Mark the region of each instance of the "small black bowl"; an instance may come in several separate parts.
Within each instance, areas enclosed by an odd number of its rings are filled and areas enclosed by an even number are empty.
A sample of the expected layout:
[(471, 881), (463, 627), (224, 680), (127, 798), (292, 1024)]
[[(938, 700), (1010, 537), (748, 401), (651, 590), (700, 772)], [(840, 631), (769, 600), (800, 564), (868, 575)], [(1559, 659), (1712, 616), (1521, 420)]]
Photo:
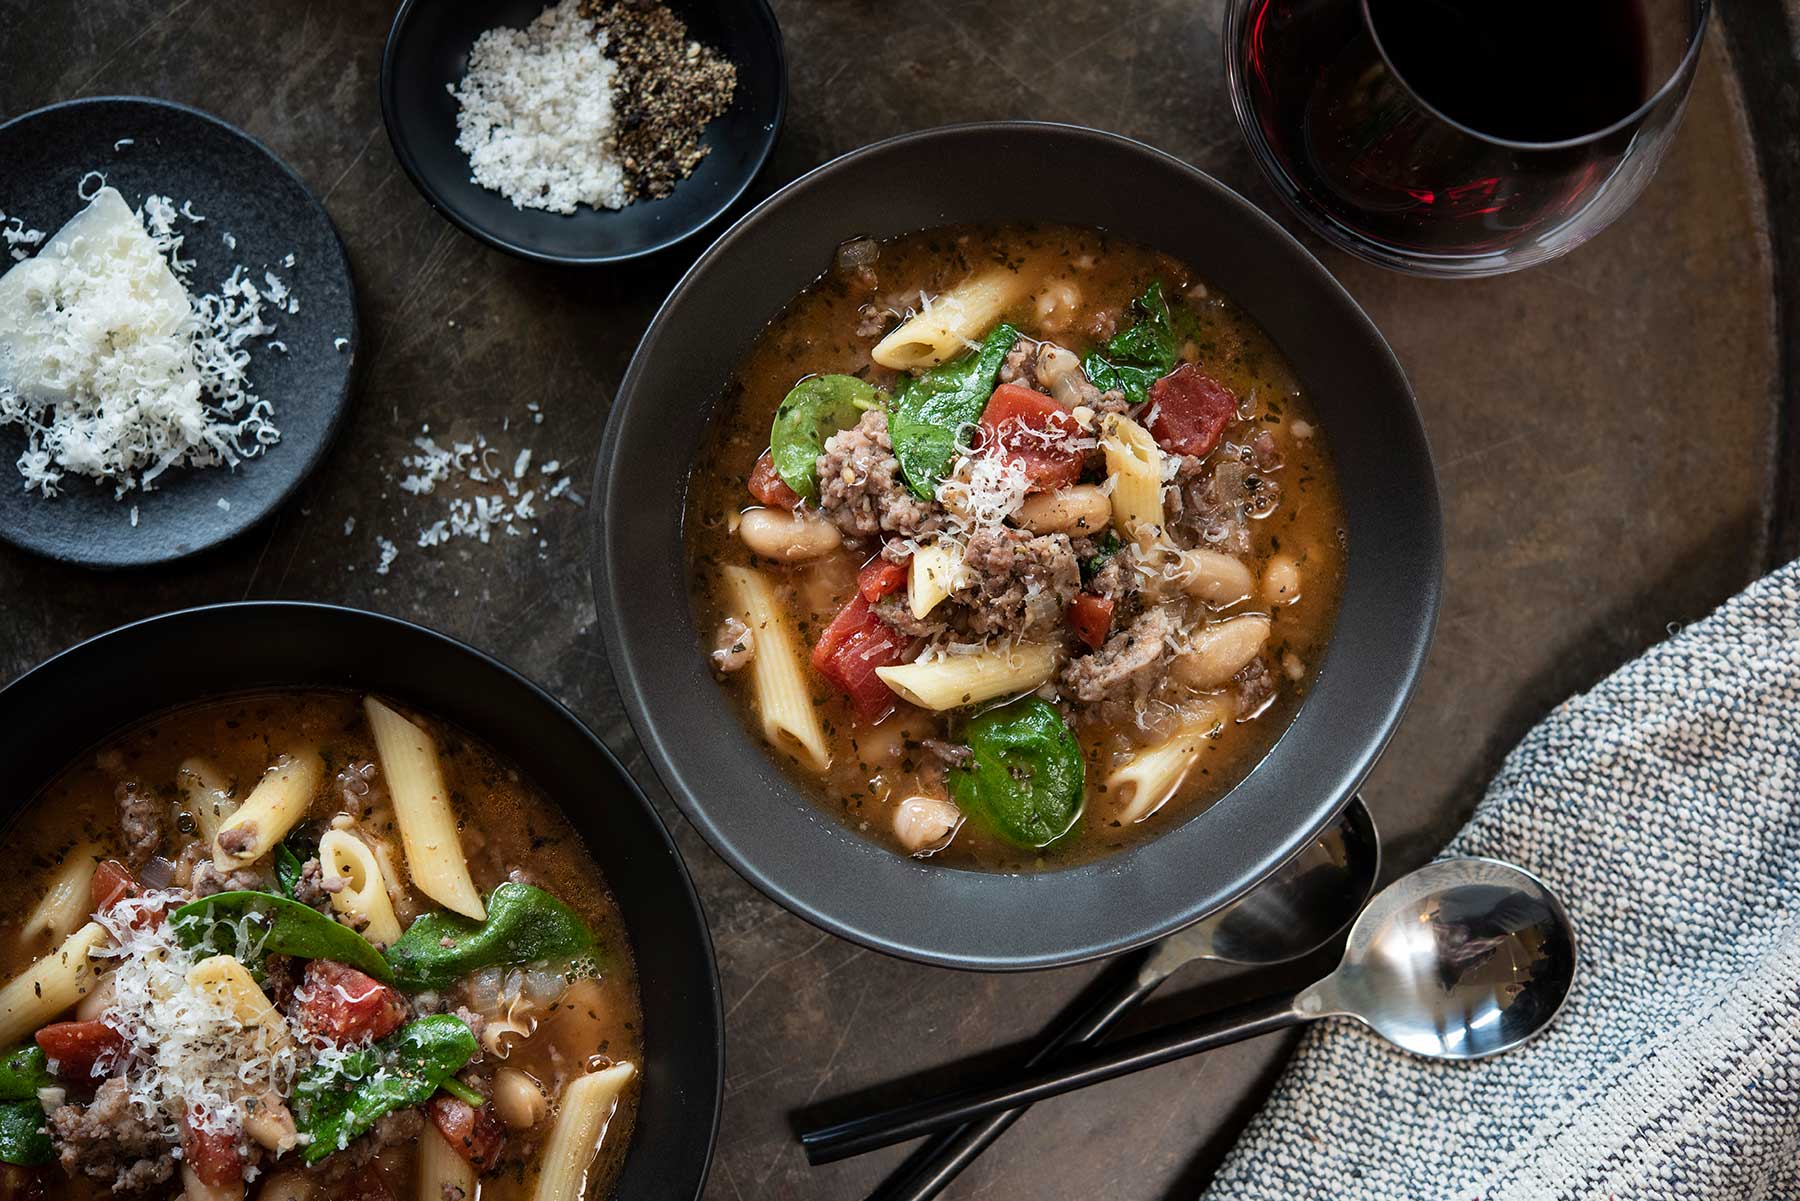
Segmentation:
[(706, 131), (702, 142), (711, 148), (692, 176), (678, 183), (668, 197), (639, 200), (616, 212), (580, 206), (573, 215), (518, 209), (504, 197), (471, 181), (468, 157), (456, 146), (458, 103), (447, 87), (463, 80), (473, 43), (485, 31), (499, 27), (523, 28), (554, 0), (404, 0), (394, 19), (383, 56), (380, 91), (384, 121), (397, 158), (429, 203), (458, 227), (497, 248), (533, 260), (582, 266), (618, 262), (656, 253), (705, 229), (744, 194), (774, 149), (786, 108), (787, 78), (780, 30), (766, 0), (730, 0), (717, 4), (686, 0), (669, 0), (669, 8), (687, 23), (690, 37), (714, 49), (738, 67), (738, 88), (730, 106)]
[(7, 788), (0, 802), (0, 830), (10, 827), (39, 791), (67, 766), (116, 731), (167, 710), (249, 691), (303, 687), (346, 688), (390, 693), (471, 732), (512, 762), (568, 816), (598, 863), (632, 936), (645, 1015), (643, 1089), (633, 1140), (613, 1195), (614, 1201), (689, 1201), (700, 1194), (708, 1170), (722, 1097), (723, 1027), (718, 978), (705, 919), (685, 868), (660, 819), (607, 749), (583, 724), (535, 684), (476, 650), (418, 625), (364, 611), (305, 603), (251, 602), (186, 610), (128, 625), (79, 644), (0, 689), (0, 762), (7, 766)]
[[(596, 469), (593, 552), (598, 614), (625, 703), (655, 769), (689, 818), (722, 856), (771, 897), (824, 928), (889, 953), (954, 967), (1033, 969), (1105, 955), (1167, 935), (1244, 893), (1325, 827), (1367, 774), (1396, 726), (1420, 674), (1438, 610), (1442, 558), (1440, 505), (1429, 450), (1405, 375), (1374, 325), (1330, 274), (1280, 226), (1216, 180), (1157, 150), (1115, 135), (1062, 125), (1011, 122), (950, 127), (901, 136), (831, 161), (766, 200), (713, 243), (675, 289), (647, 331), (620, 387)], [(732, 372), (767, 322), (830, 263), (835, 244), (855, 236), (887, 237), (948, 223), (1032, 220), (1099, 227), (1188, 261), (1260, 323), (1298, 373), (1313, 400), (1337, 467), (1348, 527), (1348, 568), (1333, 641), (1294, 723), (1251, 774), (1211, 807), (1152, 841), (1085, 866), (1021, 876), (958, 870), (905, 858), (858, 836), (821, 809), (777, 764), (712, 679), (687, 589), (681, 529), (687, 478)]]

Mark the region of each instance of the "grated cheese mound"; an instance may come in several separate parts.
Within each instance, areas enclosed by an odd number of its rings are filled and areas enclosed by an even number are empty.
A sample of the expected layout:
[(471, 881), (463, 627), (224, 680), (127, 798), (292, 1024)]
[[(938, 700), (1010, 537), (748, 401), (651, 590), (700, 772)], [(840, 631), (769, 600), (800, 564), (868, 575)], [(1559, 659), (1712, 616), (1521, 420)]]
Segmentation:
[[(183, 257), (176, 222), (205, 219), (165, 197), (150, 195), (135, 214), (116, 190), (103, 185), (91, 193), (91, 204), (54, 235), (38, 254), (0, 277), (0, 424), (24, 427), (28, 442), (17, 462), (26, 489), (56, 496), (68, 474), (113, 483), (115, 499), (134, 489), (149, 490), (170, 467), (234, 466), (280, 441), (271, 406), (249, 389), (250, 342), (276, 332), (263, 318), (265, 301), (276, 302), (249, 280), (241, 264), (213, 293), (192, 296), (185, 283), (194, 261)], [(288, 312), (296, 309), (284, 284), (280, 287)]]
[(260, 1024), (245, 1026), (216, 997), (188, 987), (187, 974), (195, 955), (178, 943), (169, 923), (149, 916), (188, 901), (185, 891), (164, 890), (121, 901), (94, 919), (105, 927), (116, 944), (93, 952), (94, 957), (113, 961), (108, 977), (115, 999), (102, 1018), (124, 1038), (123, 1064), (129, 1102), (139, 1119), (178, 1141), (182, 1116), (211, 1132), (235, 1131), (240, 1123), (238, 1100), (270, 1088), (286, 1096), (301, 1065), (294, 1038), (283, 1038)]

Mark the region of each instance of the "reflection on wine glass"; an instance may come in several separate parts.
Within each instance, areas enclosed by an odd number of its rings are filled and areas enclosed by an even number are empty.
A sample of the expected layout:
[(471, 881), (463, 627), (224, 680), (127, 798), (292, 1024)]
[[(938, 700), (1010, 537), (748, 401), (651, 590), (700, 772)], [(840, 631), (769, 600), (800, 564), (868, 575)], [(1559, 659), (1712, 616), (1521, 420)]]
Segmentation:
[(1341, 247), (1377, 264), (1420, 274), (1476, 276), (1517, 270), (1566, 252), (1604, 228), (1635, 200), (1660, 162), (1684, 107), (1711, 6), (1706, 0), (1232, 0), (1225, 35), (1227, 77), (1236, 114), (1258, 164), (1278, 191), (1311, 226)]

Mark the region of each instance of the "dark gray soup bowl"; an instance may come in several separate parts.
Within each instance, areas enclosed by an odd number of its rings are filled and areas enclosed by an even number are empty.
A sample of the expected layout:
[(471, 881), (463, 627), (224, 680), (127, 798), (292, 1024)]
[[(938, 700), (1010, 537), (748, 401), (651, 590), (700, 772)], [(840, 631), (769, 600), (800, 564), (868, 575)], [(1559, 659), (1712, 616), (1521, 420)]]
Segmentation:
[(75, 646), (0, 689), (0, 761), (8, 771), (0, 818), (8, 827), (55, 774), (113, 733), (165, 710), (247, 691), (296, 687), (350, 688), (391, 694), (468, 731), (491, 746), (561, 808), (582, 836), (619, 904), (634, 944), (645, 1015), (642, 1103), (630, 1149), (613, 1195), (616, 1201), (687, 1201), (700, 1195), (709, 1164), (722, 1097), (723, 1031), (718, 980), (707, 927), (687, 873), (660, 819), (610, 753), (582, 723), (538, 687), (492, 658), (431, 630), (379, 614), (315, 604), (255, 602), (186, 610), (129, 625)]
[[(1247, 891), (1323, 828), (1368, 773), (1398, 722), (1422, 668), (1439, 603), (1442, 549), (1439, 501), (1430, 454), (1407, 379), (1379, 332), (1323, 267), (1277, 224), (1219, 182), (1163, 153), (1116, 135), (1061, 125), (1013, 122), (949, 127), (902, 136), (840, 157), (779, 191), (727, 230), (678, 284), (649, 328), (623, 380), (597, 466), (594, 545), (598, 614), (628, 710), (655, 769), (682, 809), (721, 856), (775, 900), (826, 929), (887, 953), (974, 970), (1039, 968), (1101, 956), (1153, 940), (1196, 920)], [(687, 591), (681, 529), (687, 478), (730, 374), (767, 321), (829, 264), (836, 243), (861, 234), (882, 238), (946, 223), (1033, 220), (1096, 226), (1187, 260), (1259, 322), (1297, 371), (1313, 400), (1337, 465), (1348, 525), (1348, 572), (1334, 639), (1294, 723), (1250, 775), (1212, 806), (1158, 838), (1087, 866), (1023, 876), (956, 870), (901, 857), (855, 834), (820, 808), (773, 759), (712, 679)]]

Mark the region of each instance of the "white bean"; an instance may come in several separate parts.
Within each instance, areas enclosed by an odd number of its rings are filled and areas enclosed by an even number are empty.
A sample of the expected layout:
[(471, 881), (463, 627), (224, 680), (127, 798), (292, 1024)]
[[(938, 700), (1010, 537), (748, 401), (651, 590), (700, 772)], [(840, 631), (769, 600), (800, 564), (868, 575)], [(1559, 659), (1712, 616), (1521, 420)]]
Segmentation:
[(1035, 534), (1068, 533), (1076, 536), (1099, 535), (1111, 522), (1110, 500), (1098, 485), (1082, 484), (1028, 497), (1015, 513), (1014, 518), (1019, 525)]
[(1272, 605), (1288, 604), (1298, 599), (1301, 593), (1301, 576), (1297, 563), (1293, 557), (1284, 553), (1272, 557), (1264, 569), (1262, 584), (1262, 596)]
[(540, 1086), (524, 1072), (510, 1067), (503, 1067), (496, 1074), (493, 1081), (493, 1103), (497, 1114), (507, 1125), (517, 1129), (528, 1129), (538, 1125), (545, 1117), (548, 1107), (548, 1100)]
[(1203, 689), (1222, 686), (1256, 657), (1269, 637), (1272, 623), (1268, 617), (1261, 615), (1245, 615), (1209, 625), (1196, 632), (1190, 639), (1187, 648), (1178, 655), (1171, 667), (1172, 674), (1181, 682), (1192, 688)]
[(963, 820), (960, 810), (948, 800), (921, 795), (908, 798), (900, 802), (895, 811), (894, 828), (896, 836), (909, 852), (916, 853), (940, 843), (954, 833)]
[(743, 512), (738, 535), (756, 555), (786, 562), (795, 562), (818, 558), (836, 549), (842, 543), (842, 536), (836, 525), (820, 514), (807, 510), (798, 510), (791, 513), (777, 508), (757, 508)]
[(1170, 576), (1182, 590), (1214, 607), (1225, 607), (1248, 598), (1254, 590), (1255, 580), (1249, 568), (1239, 559), (1223, 553), (1200, 549), (1181, 551)]
[(1081, 384), (1087, 382), (1079, 358), (1071, 351), (1053, 343), (1046, 342), (1039, 347), (1036, 359), (1037, 382), (1049, 389), (1051, 395), (1061, 404), (1073, 410), (1083, 399)]
[(1081, 296), (1079, 288), (1069, 280), (1055, 280), (1048, 284), (1036, 297), (1035, 310), (1041, 324), (1049, 328), (1064, 328), (1071, 322), (1080, 304)]

